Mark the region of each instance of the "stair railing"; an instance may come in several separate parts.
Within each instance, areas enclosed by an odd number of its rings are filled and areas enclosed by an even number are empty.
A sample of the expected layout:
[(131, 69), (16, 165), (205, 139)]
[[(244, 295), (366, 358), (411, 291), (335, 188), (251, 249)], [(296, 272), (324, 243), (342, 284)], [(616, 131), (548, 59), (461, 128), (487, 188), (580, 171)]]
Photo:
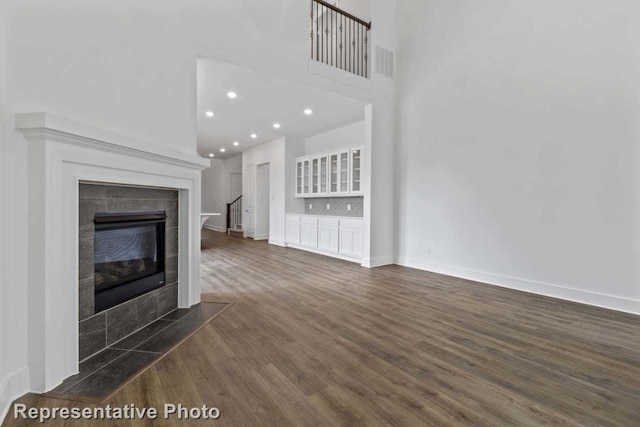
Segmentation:
[(230, 203), (227, 203), (227, 225), (226, 223), (227, 232), (228, 234), (232, 230), (237, 230), (242, 223), (242, 195), (241, 195)]
[(311, 24), (310, 39), (311, 59), (333, 66), (365, 78), (369, 78), (369, 32), (371, 28), (371, 24), (323, 0), (311, 0), (310, 12)]

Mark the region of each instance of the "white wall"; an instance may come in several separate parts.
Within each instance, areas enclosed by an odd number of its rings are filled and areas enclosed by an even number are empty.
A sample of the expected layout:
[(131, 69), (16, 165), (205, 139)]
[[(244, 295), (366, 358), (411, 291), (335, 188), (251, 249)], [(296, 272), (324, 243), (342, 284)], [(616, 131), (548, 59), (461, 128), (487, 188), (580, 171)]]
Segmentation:
[(242, 2), (159, 0), (152, 4), (117, 0), (106, 2), (87, 2), (83, 0), (5, 0), (10, 4), (11, 80), (10, 93), (17, 111), (47, 110), (127, 134), (188, 151), (195, 151), (196, 135), (195, 120), (196, 56), (213, 57), (325, 88), (359, 98), (369, 95), (360, 90), (307, 74), (308, 46), (308, 3), (286, 0), (275, 2)]
[(295, 197), (296, 185), (296, 166), (295, 159), (304, 155), (305, 153), (305, 147), (304, 138), (300, 137), (286, 137), (285, 144), (285, 208), (287, 213), (297, 213), (302, 214), (305, 212), (304, 199), (298, 198)]
[(230, 188), (230, 173), (242, 173), (242, 153), (231, 158), (225, 160), (224, 164), (225, 178), (227, 181), (225, 187), (225, 197), (226, 203), (232, 202), (234, 197), (231, 193)]
[(26, 159), (24, 148), (14, 143), (12, 137), (14, 133), (8, 94), (7, 62), (8, 58), (8, 5), (0, 0), (0, 422), (8, 409), (10, 401), (27, 391), (28, 377), (25, 361), (27, 357), (26, 339), (27, 335), (26, 291), (25, 287), (26, 265), (26, 216), (24, 211), (16, 208), (26, 205), (26, 182), (20, 179), (26, 168)]
[(364, 128), (365, 124), (363, 120), (355, 123), (344, 126), (316, 135), (305, 138), (305, 154), (314, 154), (321, 153), (337, 149), (363, 144), (365, 132)]
[[(371, 173), (371, 179), (364, 183), (365, 194), (371, 194), (364, 201), (365, 244), (364, 248), (363, 265), (372, 267), (389, 264), (395, 262), (395, 205), (394, 182), (395, 178), (396, 132), (395, 105), (395, 80), (373, 72), (371, 78), (373, 85), (373, 101), (371, 106), (366, 108), (365, 121), (365, 155), (364, 164)], [(393, 0), (379, 1), (373, 0), (372, 5), (372, 26), (371, 43), (391, 51), (396, 51), (396, 3), (407, 3)], [(376, 61), (375, 48), (372, 63)], [(398, 20), (401, 28), (405, 22)], [(366, 216), (369, 211), (370, 217)]]
[(255, 197), (256, 201), (255, 206), (255, 225), (254, 240), (261, 240), (268, 239), (270, 234), (269, 230), (270, 216), (270, 163), (258, 165), (256, 169), (256, 193)]
[[(8, 321), (5, 314), (7, 308), (6, 291), (5, 254), (6, 239), (4, 234), (5, 214), (6, 209), (0, 208), (0, 242), (0, 408), (5, 408), (7, 403), (6, 380), (8, 375), (6, 359), (6, 349), (8, 342), (6, 338)], [(6, 119), (6, 49), (7, 45), (6, 22), (6, 7), (4, 3), (0, 2), (0, 200), (5, 200), (5, 180), (4, 173), (5, 169), (4, 138), (3, 131), (5, 127), (4, 123)]]
[(366, 22), (371, 22), (371, 0), (336, 0), (329, 2), (361, 19)]
[(205, 223), (205, 227), (211, 228), (217, 231), (226, 231), (226, 204), (232, 201), (230, 195), (230, 174), (234, 172), (242, 173), (242, 155), (238, 155), (228, 159), (211, 159), (211, 167), (202, 171), (202, 208), (204, 212), (209, 212), (220, 213), (223, 215), (210, 217)]
[(594, 0), (515, 2), (433, 1), (403, 2), (399, 15), (400, 53), (398, 110), (398, 250), (400, 263), (493, 283), (640, 313), (640, 182), (639, 178), (640, 120), (640, 28), (637, 24), (640, 3), (631, 1), (611, 3)]
[(219, 159), (211, 159), (211, 167), (202, 171), (202, 212), (221, 213), (221, 216), (215, 216), (211, 217), (206, 221), (205, 226), (215, 229), (217, 231), (225, 231), (226, 217), (226, 200), (225, 185), (226, 181), (224, 171), (224, 166), (225, 160)]
[[(257, 183), (250, 184), (246, 168), (252, 165), (256, 167), (261, 164), (269, 163), (270, 167), (270, 191), (271, 197), (270, 202), (269, 239), (269, 243), (284, 246), (285, 212), (285, 138), (282, 137), (258, 146), (242, 153), (243, 173), (243, 199), (244, 207), (248, 206), (249, 198), (253, 198), (254, 202), (252, 206), (256, 206), (255, 200)], [(248, 228), (245, 218), (243, 218), (243, 225), (246, 231)], [(253, 179), (257, 179), (257, 172)], [(253, 216), (255, 222), (255, 213)]]

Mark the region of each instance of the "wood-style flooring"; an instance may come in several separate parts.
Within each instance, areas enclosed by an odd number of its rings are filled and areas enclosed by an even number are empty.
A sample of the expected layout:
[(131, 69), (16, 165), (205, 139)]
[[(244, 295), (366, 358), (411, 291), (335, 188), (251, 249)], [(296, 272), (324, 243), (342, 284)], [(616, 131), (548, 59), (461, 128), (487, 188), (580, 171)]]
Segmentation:
[[(234, 305), (109, 399), (105, 404), (161, 407), (166, 401), (191, 406), (211, 405), (220, 408), (221, 419), (191, 424), (229, 426), (528, 426), (537, 425), (640, 426), (640, 317), (500, 288), (396, 266), (366, 269), (351, 263), (292, 249), (282, 248), (204, 230), (202, 275), (204, 292)], [(65, 406), (78, 404), (30, 395), (20, 401), (34, 406)], [(183, 425), (175, 420), (116, 424), (120, 425)], [(106, 425), (99, 422), (72, 423), (59, 421), (48, 425)], [(4, 425), (27, 425), (11, 421), (10, 414)]]

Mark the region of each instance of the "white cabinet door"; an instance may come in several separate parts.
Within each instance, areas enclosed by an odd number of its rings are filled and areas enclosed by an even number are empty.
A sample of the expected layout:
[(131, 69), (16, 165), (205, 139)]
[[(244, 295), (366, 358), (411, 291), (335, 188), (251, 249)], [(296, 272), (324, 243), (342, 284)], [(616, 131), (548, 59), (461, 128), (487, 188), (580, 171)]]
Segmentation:
[(349, 150), (339, 151), (339, 185), (338, 194), (349, 194), (349, 181), (350, 179), (349, 174), (350, 170), (349, 165), (350, 164), (349, 157)]
[(320, 186), (319, 193), (322, 195), (328, 195), (328, 190), (329, 181), (328, 174), (329, 170), (328, 163), (328, 156), (324, 155), (319, 158), (320, 172)]
[(339, 194), (339, 184), (338, 186), (339, 178), (339, 153), (332, 153), (328, 156), (329, 162), (329, 176), (328, 180), (329, 184), (329, 189), (328, 187), (329, 194)]
[(299, 245), (301, 240), (300, 216), (295, 216), (287, 215), (286, 220), (285, 239), (286, 243)]
[(312, 157), (311, 160), (311, 195), (318, 195), (320, 190), (320, 157)]
[(341, 227), (340, 230), (339, 253), (346, 256), (362, 258), (363, 234), (363, 230), (358, 228)]
[(318, 249), (324, 250), (329, 252), (338, 253), (339, 247), (339, 231), (338, 227), (330, 226), (318, 226)]
[(350, 151), (349, 149), (329, 154), (329, 194), (342, 195), (349, 195), (349, 181), (350, 177), (349, 164)]
[(363, 164), (363, 146), (353, 147), (350, 151), (350, 194), (355, 195), (359, 195), (363, 193), (362, 184), (362, 180), (363, 172), (362, 174)]
[(310, 173), (310, 159), (304, 159), (303, 162), (303, 192), (302, 194), (307, 197), (310, 193), (310, 188), (311, 184), (310, 179), (311, 178)]
[(299, 159), (296, 163), (296, 197), (302, 197), (304, 193), (303, 192), (303, 161)]
[(301, 240), (300, 245), (311, 248), (317, 248), (318, 244), (318, 227), (317, 225), (301, 223), (300, 226), (300, 234)]

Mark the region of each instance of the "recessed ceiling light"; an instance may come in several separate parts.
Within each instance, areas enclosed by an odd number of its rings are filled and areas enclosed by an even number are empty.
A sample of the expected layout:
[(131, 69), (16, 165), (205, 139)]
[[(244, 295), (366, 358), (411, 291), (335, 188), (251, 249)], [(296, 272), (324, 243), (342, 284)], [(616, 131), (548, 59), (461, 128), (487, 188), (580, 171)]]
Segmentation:
[(215, 154), (211, 153), (210, 152), (209, 157), (214, 157), (214, 155)]
[(207, 117), (210, 117), (208, 118), (214, 117), (214, 112), (210, 111), (208, 111), (205, 113)]
[(234, 142), (233, 143), (234, 146), (239, 146), (239, 142), (236, 141)]
[(227, 150), (225, 148), (221, 148), (220, 151), (220, 152), (224, 152), (223, 153)]
[(236, 96), (238, 96), (236, 92), (230, 91), (228, 93), (227, 91), (227, 95), (230, 99), (234, 99), (238, 97)]
[(254, 133), (250, 135), (252, 139), (253, 139), (257, 138), (257, 134)]
[(273, 127), (276, 129), (280, 128), (281, 125), (279, 123), (275, 123), (274, 122)]
[(304, 112), (305, 115), (310, 115), (314, 112), (310, 109), (305, 109)]

